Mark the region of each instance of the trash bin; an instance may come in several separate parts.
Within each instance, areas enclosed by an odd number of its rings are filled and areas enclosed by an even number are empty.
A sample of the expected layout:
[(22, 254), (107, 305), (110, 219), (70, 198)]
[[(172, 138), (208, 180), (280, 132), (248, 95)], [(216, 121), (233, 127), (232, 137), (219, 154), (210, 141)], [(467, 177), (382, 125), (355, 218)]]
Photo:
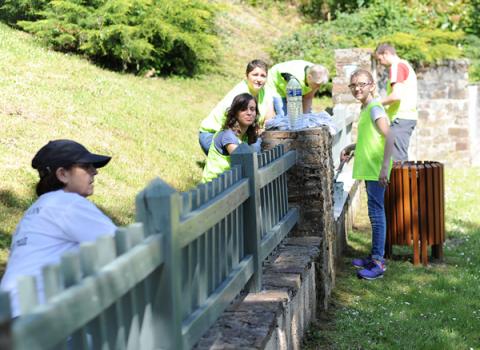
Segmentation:
[(432, 256), (437, 259), (443, 259), (443, 243), (445, 239), (444, 208), (444, 168), (442, 163), (431, 161), (420, 161), (397, 163), (393, 166), (389, 183), (385, 195), (385, 207), (387, 222), (386, 256), (391, 258), (393, 245), (404, 245), (413, 246), (413, 261), (415, 265), (420, 263), (420, 258), (424, 265), (428, 265), (428, 246), (431, 246)]

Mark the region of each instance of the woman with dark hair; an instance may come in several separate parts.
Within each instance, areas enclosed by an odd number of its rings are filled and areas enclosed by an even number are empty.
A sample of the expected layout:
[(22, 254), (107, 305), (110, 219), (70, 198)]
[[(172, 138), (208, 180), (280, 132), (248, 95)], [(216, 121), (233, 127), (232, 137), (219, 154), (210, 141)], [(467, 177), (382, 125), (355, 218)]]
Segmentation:
[(255, 97), (247, 93), (244, 93), (236, 96), (227, 112), (227, 116), (224, 124), (222, 130), (216, 133), (211, 144), (206, 163), (203, 173), (202, 182), (207, 182), (217, 177), (217, 176), (230, 168), (230, 154), (233, 153), (240, 143), (245, 142), (251, 145), (257, 141), (258, 125), (257, 117), (258, 113), (257, 103)]
[(36, 276), (38, 293), (41, 302), (44, 297), (41, 270), (43, 266), (59, 262), (62, 255), (66, 252), (78, 248), (81, 242), (93, 241), (102, 235), (113, 235), (116, 227), (109, 218), (102, 213), (95, 205), (85, 198), (93, 194), (93, 184), (97, 169), (103, 167), (110, 161), (111, 157), (91, 153), (83, 146), (75, 141), (67, 140), (53, 140), (41, 148), (32, 160), (32, 167), (38, 171), (40, 179), (36, 187), (38, 198), (26, 212), (17, 227), (12, 239), (9, 259), (5, 273), (1, 282), (0, 288), (10, 292), (12, 303), (12, 316), (18, 316), (21, 312), (17, 294), (17, 278), (26, 275)]
[[(246, 69), (246, 78), (239, 83), (224, 97), (201, 123), (199, 131), (199, 142), (203, 151), (207, 156), (209, 151), (212, 140), (215, 133), (221, 130), (225, 122), (227, 109), (231, 106), (234, 97), (242, 93), (248, 93), (256, 98), (258, 105), (258, 118), (259, 128), (263, 128), (266, 121), (274, 116), (273, 101), (272, 95), (266, 91), (265, 86), (267, 80), (268, 68), (267, 64), (263, 60), (255, 59), (248, 63)], [(260, 151), (260, 144), (257, 144), (257, 151)]]

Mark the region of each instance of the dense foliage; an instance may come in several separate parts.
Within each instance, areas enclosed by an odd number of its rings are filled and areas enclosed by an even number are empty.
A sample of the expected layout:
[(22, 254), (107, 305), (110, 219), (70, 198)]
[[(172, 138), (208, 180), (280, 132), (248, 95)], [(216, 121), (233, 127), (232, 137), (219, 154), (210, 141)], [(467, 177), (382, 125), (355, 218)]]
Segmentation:
[[(325, 64), (333, 73), (334, 65), (334, 59), (333, 50), (338, 48), (361, 47), (367, 47), (374, 48), (379, 42), (390, 42), (395, 46), (402, 57), (415, 63), (432, 63), (445, 59), (453, 59), (461, 57), (467, 57), (471, 59), (472, 63), (470, 75), (473, 80), (480, 80), (480, 52), (477, 33), (480, 29), (476, 15), (473, 11), (474, 0), (456, 0), (451, 2), (414, 0), (410, 1), (375, 0), (366, 5), (356, 3), (361, 7), (354, 12), (337, 12), (335, 20), (329, 21), (320, 20), (316, 23), (304, 25), (297, 32), (285, 37), (275, 45), (271, 53), (274, 61), (282, 61), (300, 57), (315, 62)], [(480, 1), (475, 5), (480, 8)]]
[(51, 1), (37, 0), (3, 0), (2, 5), (3, 19), (18, 26), (36, 35), (55, 49), (67, 52), (76, 52), (87, 55), (97, 62), (110, 68), (139, 72), (153, 69), (158, 74), (177, 74), (191, 76), (207, 67), (216, 57), (217, 39), (215, 35), (214, 6), (204, 0), (55, 0)]

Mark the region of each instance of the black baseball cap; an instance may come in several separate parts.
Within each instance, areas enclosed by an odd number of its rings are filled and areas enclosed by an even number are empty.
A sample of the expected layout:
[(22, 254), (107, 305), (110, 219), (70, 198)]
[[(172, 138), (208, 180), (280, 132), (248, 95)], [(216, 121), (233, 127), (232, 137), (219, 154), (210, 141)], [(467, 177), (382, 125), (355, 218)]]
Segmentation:
[(81, 144), (72, 140), (62, 139), (50, 141), (38, 151), (32, 160), (32, 167), (38, 170), (41, 176), (55, 170), (60, 167), (67, 167), (76, 164), (91, 164), (96, 168), (100, 168), (106, 165), (111, 159), (111, 157), (102, 155), (94, 154), (90, 152)]

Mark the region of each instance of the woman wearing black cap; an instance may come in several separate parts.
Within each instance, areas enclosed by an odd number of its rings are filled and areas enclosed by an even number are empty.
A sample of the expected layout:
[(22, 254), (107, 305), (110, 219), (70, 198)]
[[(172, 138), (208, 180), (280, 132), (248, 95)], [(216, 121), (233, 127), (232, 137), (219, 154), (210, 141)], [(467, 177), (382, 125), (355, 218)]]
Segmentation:
[(50, 142), (39, 150), (32, 161), (32, 167), (38, 170), (40, 179), (36, 187), (36, 192), (39, 197), (26, 212), (17, 227), (12, 239), (9, 261), (1, 283), (0, 288), (11, 293), (12, 305), (12, 316), (18, 316), (20, 312), (17, 296), (16, 281), (19, 276), (28, 275), (36, 276), (39, 299), (43, 302), (43, 282), (41, 278), (41, 268), (47, 264), (58, 263), (63, 253), (78, 248), (79, 244), (83, 242), (96, 240), (100, 235), (113, 235), (116, 227), (109, 218), (102, 213), (95, 205), (85, 198), (93, 194), (93, 184), (97, 169), (104, 166), (110, 161), (111, 157), (91, 153), (83, 146), (75, 141), (67, 140), (56, 140)]

